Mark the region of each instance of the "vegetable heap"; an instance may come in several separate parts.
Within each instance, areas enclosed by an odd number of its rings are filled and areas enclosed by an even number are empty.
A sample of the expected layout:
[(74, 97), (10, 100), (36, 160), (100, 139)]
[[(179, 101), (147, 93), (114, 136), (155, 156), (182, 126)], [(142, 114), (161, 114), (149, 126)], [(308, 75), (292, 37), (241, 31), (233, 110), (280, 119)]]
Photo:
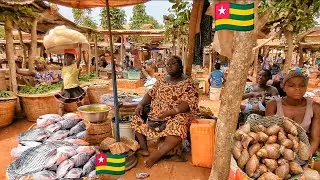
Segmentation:
[(47, 85), (40, 85), (35, 87), (29, 86), (22, 87), (22, 88), (19, 92), (23, 94), (42, 94), (47, 93), (54, 90), (58, 90), (62, 86), (62, 82), (58, 82), (58, 83)]
[(0, 91), (0, 98), (5, 98), (10, 97), (10, 94), (6, 91)]
[(234, 145), (232, 149), (232, 153), (237, 162), (239, 167), (251, 178), (260, 180), (273, 179), (288, 179), (292, 176), (302, 174), (304, 171), (300, 165), (296, 161), (296, 157), (304, 161), (309, 159), (310, 156), (309, 151), (309, 145), (306, 144), (299, 139), (297, 128), (290, 120), (284, 118), (282, 127), (276, 124), (268, 127), (262, 125), (258, 125), (250, 128), (250, 124), (247, 123), (239, 128), (234, 135)]

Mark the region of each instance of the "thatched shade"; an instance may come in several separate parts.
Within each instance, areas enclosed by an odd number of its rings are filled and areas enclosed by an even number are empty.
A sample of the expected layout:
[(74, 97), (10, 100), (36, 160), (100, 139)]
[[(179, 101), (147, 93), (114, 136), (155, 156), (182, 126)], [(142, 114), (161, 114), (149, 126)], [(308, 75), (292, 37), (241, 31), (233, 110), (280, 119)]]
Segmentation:
[[(105, 0), (46, 0), (49, 2), (69, 7), (81, 9), (87, 8), (104, 7), (106, 6), (106, 4)], [(115, 7), (126, 6), (144, 3), (150, 0), (109, 0), (109, 6), (111, 7)]]

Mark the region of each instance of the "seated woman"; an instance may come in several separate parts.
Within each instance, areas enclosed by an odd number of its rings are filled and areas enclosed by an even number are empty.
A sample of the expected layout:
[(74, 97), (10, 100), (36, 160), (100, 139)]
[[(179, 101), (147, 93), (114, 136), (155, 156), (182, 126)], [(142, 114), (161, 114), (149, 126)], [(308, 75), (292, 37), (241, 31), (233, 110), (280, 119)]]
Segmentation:
[[(191, 119), (194, 113), (198, 112), (198, 91), (192, 79), (183, 74), (183, 67), (181, 58), (177, 56), (173, 56), (167, 60), (166, 65), (167, 75), (162, 79), (158, 80), (151, 90), (147, 93), (139, 104), (135, 111), (136, 115), (133, 117), (132, 126), (134, 129), (141, 148), (139, 153), (144, 156), (149, 156), (148, 160), (145, 161), (145, 165), (150, 168), (165, 155), (182, 142), (182, 140), (186, 138)], [(155, 152), (149, 153), (147, 145), (146, 136), (149, 138), (164, 138), (164, 144), (157, 150)], [(142, 111), (147, 104), (151, 104), (151, 109), (149, 114), (147, 124), (141, 117)], [(158, 128), (153, 128), (151, 118), (154, 119), (163, 120), (161, 124)]]
[(295, 71), (290, 71), (286, 76), (283, 81), (283, 88), (286, 94), (286, 97), (281, 98), (268, 102), (266, 108), (266, 116), (276, 115), (275, 114), (287, 117), (293, 120), (297, 123), (301, 125), (308, 134), (309, 135), (312, 154), (316, 152), (319, 146), (320, 136), (320, 105), (317, 103), (303, 97), (306, 92), (307, 88), (307, 78), (303, 73)]
[(249, 114), (253, 113), (261, 115), (264, 115), (265, 109), (265, 101), (274, 98), (278, 96), (278, 91), (275, 87), (267, 85), (267, 83), (271, 78), (271, 72), (268, 70), (261, 70), (258, 75), (257, 85), (251, 89), (246, 87), (246, 91), (242, 98), (244, 100), (248, 99), (248, 103), (241, 105), (240, 123), (244, 123), (244, 122)]
[(36, 86), (37, 85), (44, 84), (50, 84), (59, 82), (62, 80), (61, 75), (61, 71), (56, 71), (48, 70), (46, 62), (42, 61), (37, 61), (36, 64), (36, 70), (38, 71), (24, 71), (20, 69), (17, 69), (17, 73), (24, 76), (33, 76), (35, 81)]

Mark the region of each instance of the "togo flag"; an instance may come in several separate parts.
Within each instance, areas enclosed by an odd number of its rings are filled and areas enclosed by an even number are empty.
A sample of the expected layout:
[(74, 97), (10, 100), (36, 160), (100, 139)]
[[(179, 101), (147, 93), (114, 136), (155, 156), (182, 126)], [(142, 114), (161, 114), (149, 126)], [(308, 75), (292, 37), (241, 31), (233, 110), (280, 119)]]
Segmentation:
[(224, 2), (220, 2), (222, 3), (216, 3), (214, 8), (215, 14), (214, 18), (215, 20), (215, 29), (216, 31), (220, 30), (224, 30), (245, 31), (250, 31), (254, 29), (254, 3), (248, 4), (239, 4)]
[(96, 174), (104, 174), (117, 175), (121, 175), (125, 174), (126, 154), (114, 155), (110, 153), (102, 153), (96, 155)]

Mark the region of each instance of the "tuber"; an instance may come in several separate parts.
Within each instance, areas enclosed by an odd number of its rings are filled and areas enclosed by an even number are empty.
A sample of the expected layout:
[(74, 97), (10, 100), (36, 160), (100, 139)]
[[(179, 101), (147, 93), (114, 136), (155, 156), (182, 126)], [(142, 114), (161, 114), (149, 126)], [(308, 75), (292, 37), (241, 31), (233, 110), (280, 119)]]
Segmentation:
[(289, 163), (290, 169), (291, 174), (298, 174), (296, 175), (301, 174), (303, 173), (303, 169), (302, 168), (297, 162), (293, 161)]
[(264, 146), (263, 148), (262, 148), (257, 152), (257, 156), (263, 158), (268, 158), (268, 153), (266, 149), (265, 148)]
[(250, 125), (251, 124), (247, 123), (245, 124), (239, 128), (239, 130), (247, 134), (248, 133), (250, 132)]
[(266, 130), (266, 128), (262, 125), (258, 125), (254, 127), (253, 128), (253, 132), (257, 133), (260, 132), (265, 132)]
[(257, 134), (253, 132), (249, 132), (248, 135), (253, 138), (253, 141), (256, 142), (258, 141), (258, 135)]
[(285, 138), (287, 139), (284, 139), (280, 140), (280, 144), (284, 146), (289, 149), (292, 149), (293, 145), (293, 142), (289, 139)]
[(253, 141), (253, 138), (250, 136), (245, 134), (243, 137), (242, 141), (241, 142), (244, 149), (247, 149), (251, 141)]
[(259, 160), (256, 155), (253, 155), (249, 160), (246, 165), (245, 170), (245, 171), (249, 177), (253, 177), (255, 173), (256, 169), (257, 170), (259, 166)]
[(272, 144), (277, 142), (277, 135), (271, 135), (270, 137), (269, 135), (267, 142), (265, 143), (269, 144)]
[(306, 179), (307, 180), (319, 180), (320, 178), (319, 172), (316, 170), (311, 169), (309, 168), (305, 168), (304, 171), (304, 175)]
[(262, 164), (260, 164), (258, 168), (258, 170), (259, 170), (261, 174), (263, 174), (267, 172), (268, 172), (268, 167), (267, 169), (266, 165)]
[(232, 153), (235, 159), (240, 159), (238, 158), (242, 155), (241, 154), (243, 148), (242, 145), (240, 141), (234, 141), (234, 143), (232, 149)]
[(298, 134), (297, 128), (290, 120), (286, 119), (283, 120), (283, 125), (284, 129), (286, 132), (295, 136), (299, 135)]
[(294, 152), (290, 149), (285, 148), (282, 154), (283, 158), (289, 161), (291, 161), (295, 159)]
[(250, 158), (249, 153), (247, 149), (243, 149), (241, 155), (238, 160), (238, 166), (242, 169), (244, 168), (247, 163), (249, 159)]
[(259, 132), (257, 133), (258, 137), (258, 141), (261, 142), (266, 142), (268, 139), (268, 135), (262, 132)]
[(298, 142), (299, 142), (299, 138), (298, 137), (291, 134), (288, 134), (288, 138), (292, 141), (294, 141), (294, 140)]
[(280, 178), (278, 176), (271, 172), (267, 172), (265, 173), (261, 176), (257, 179), (259, 180), (279, 180)]
[(234, 139), (237, 140), (242, 140), (242, 137), (246, 134), (244, 132), (239, 129), (235, 132), (234, 137)]
[(283, 179), (289, 174), (289, 169), (290, 171), (289, 165), (290, 164), (286, 163), (280, 166), (275, 170), (275, 174), (279, 177)]
[(279, 127), (276, 123), (275, 125), (273, 125), (267, 128), (265, 132), (266, 134), (270, 136), (273, 135), (277, 135), (280, 130), (280, 125)]
[(281, 132), (280, 132), (278, 134), (278, 140), (281, 141), (288, 138), (286, 136), (285, 133)]
[(299, 147), (298, 155), (301, 160), (308, 160), (311, 154), (310, 149), (310, 147), (301, 141), (300, 140)]
[(280, 146), (277, 144), (267, 144), (264, 146), (267, 151), (268, 157), (268, 158), (273, 159), (278, 159), (280, 156)]
[(283, 158), (279, 158), (281, 159), (278, 159), (278, 164), (279, 166), (285, 164), (289, 162), (289, 161)]
[(292, 143), (293, 141), (293, 146), (292, 150), (296, 153), (298, 153), (299, 149), (299, 141), (297, 141), (293, 140)]
[(251, 156), (257, 153), (261, 148), (261, 144), (257, 143), (255, 144), (253, 144), (250, 148), (249, 146), (249, 150), (247, 151), (249, 151), (249, 155)]
[(273, 172), (278, 166), (277, 161), (273, 159), (263, 159), (263, 161), (262, 162), (266, 165), (269, 170)]

